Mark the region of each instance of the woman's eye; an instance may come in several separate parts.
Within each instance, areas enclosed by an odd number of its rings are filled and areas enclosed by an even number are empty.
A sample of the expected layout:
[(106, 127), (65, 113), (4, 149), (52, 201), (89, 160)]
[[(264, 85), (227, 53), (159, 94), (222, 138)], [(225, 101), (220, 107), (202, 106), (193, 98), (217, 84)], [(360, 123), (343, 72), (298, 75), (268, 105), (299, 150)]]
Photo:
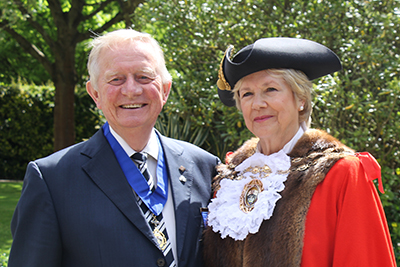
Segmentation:
[(266, 89), (267, 92), (276, 91), (277, 91), (277, 89), (273, 87), (270, 87)]
[(244, 92), (246, 93), (242, 94), (242, 98), (245, 97), (250, 96), (253, 94), (250, 92)]

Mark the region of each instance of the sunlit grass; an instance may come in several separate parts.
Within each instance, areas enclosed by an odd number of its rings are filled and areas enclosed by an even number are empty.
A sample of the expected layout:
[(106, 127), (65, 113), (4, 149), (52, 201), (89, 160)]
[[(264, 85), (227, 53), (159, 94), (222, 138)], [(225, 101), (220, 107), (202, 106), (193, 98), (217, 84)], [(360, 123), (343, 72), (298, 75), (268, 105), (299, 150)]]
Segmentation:
[(8, 257), (11, 246), (12, 240), (10, 225), (11, 220), (14, 210), (19, 198), (22, 187), (22, 182), (0, 182), (0, 267), (6, 267), (8, 262)]

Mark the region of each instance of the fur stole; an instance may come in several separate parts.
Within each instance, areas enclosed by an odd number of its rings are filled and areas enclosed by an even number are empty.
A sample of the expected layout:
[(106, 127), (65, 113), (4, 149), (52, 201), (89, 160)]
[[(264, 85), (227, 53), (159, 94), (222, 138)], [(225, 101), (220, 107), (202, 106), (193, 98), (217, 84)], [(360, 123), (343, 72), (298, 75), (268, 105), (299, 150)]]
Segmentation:
[[(268, 266), (291, 267), (300, 266), (302, 253), (306, 217), (313, 193), (317, 185), (324, 180), (326, 174), (337, 161), (347, 155), (351, 155), (355, 152), (325, 132), (318, 130), (312, 129), (305, 132), (299, 140), (289, 155), (291, 159), (291, 167), (284, 189), (281, 193), (282, 198), (277, 203), (272, 217), (262, 223), (259, 231), (255, 234), (250, 234), (242, 241), (236, 241), (228, 236), (223, 239), (209, 227), (205, 230), (203, 239), (205, 267), (239, 267)], [(218, 174), (213, 180), (213, 189), (215, 193), (219, 188), (219, 184), (222, 179), (236, 179), (235, 167), (247, 158), (255, 153), (258, 139), (254, 138), (247, 142), (227, 159), (227, 164), (218, 165)]]

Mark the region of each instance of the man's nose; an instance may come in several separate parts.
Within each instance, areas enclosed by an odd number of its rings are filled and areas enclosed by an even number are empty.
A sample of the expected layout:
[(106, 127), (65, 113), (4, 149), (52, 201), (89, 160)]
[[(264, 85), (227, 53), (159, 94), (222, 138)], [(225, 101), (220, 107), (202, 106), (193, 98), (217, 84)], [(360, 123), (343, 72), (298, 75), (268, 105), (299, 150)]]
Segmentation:
[(132, 97), (137, 96), (142, 94), (143, 90), (142, 85), (133, 78), (135, 77), (128, 77), (126, 81), (123, 85), (121, 89), (121, 92), (125, 95), (129, 97)]

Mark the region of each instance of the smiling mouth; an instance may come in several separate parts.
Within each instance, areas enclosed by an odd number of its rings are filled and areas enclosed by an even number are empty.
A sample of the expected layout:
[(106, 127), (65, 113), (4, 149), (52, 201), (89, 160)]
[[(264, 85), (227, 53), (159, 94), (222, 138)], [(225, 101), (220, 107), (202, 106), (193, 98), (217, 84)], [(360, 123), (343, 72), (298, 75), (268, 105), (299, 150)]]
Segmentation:
[(144, 104), (130, 104), (128, 105), (122, 105), (121, 107), (124, 109), (135, 109), (140, 108), (146, 105)]
[(272, 117), (273, 116), (259, 116), (261, 117), (257, 117), (253, 120), (256, 121), (263, 121)]

